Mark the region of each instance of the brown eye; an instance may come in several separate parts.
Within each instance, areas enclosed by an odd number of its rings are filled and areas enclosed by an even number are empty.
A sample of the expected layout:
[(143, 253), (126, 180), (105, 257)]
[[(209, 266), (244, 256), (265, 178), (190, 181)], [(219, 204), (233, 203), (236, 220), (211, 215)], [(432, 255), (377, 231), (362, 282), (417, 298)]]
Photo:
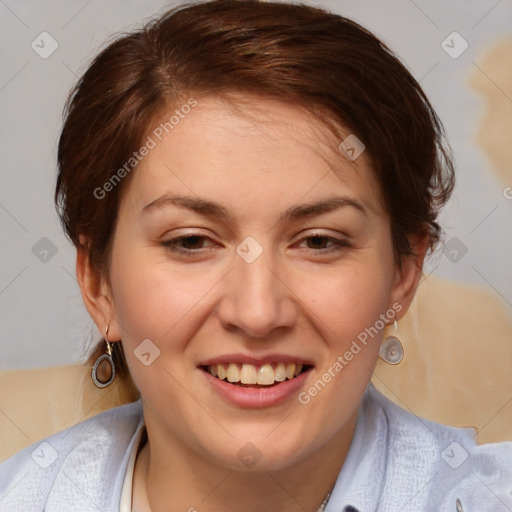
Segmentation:
[(328, 237), (324, 236), (314, 236), (307, 238), (308, 242), (308, 248), (315, 249), (324, 249), (326, 245), (330, 241)]
[(344, 239), (338, 239), (334, 237), (323, 235), (318, 234), (309, 237), (305, 237), (301, 242), (302, 248), (304, 243), (306, 249), (316, 253), (322, 254), (340, 251), (350, 246), (349, 242)]
[(173, 238), (169, 240), (161, 242), (161, 245), (165, 247), (174, 252), (186, 254), (193, 254), (198, 252), (202, 249), (206, 249), (212, 246), (204, 246), (205, 242), (209, 241), (209, 238), (201, 235), (186, 235)]
[(183, 248), (188, 249), (197, 249), (201, 248), (202, 242), (204, 238), (204, 237), (203, 237), (195, 235), (192, 236), (182, 237), (181, 240)]

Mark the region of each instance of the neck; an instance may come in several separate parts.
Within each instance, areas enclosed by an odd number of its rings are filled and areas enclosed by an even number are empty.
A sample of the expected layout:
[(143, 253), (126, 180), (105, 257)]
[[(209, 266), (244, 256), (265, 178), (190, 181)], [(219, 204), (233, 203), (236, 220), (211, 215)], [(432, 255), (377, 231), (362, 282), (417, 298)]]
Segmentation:
[[(223, 510), (237, 509), (246, 512), (259, 512), (263, 510), (284, 510), (291, 512), (316, 512), (334, 485), (347, 454), (353, 436), (357, 414), (357, 410), (347, 422), (343, 430), (335, 435), (330, 441), (296, 463), (284, 469), (255, 471), (236, 471), (216, 464), (181, 446), (158, 443), (158, 436), (154, 436), (153, 445), (148, 441), (137, 457), (133, 488), (133, 510), (137, 512), (153, 511), (180, 512), (215, 512)], [(147, 435), (152, 439), (151, 432)]]

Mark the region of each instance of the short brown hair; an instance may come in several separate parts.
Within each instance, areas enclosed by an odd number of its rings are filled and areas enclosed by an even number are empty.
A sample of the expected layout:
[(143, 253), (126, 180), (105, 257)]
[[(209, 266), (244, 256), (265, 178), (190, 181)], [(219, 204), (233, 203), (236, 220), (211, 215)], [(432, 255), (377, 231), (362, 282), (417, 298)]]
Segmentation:
[(129, 176), (110, 191), (107, 199), (94, 199), (94, 190), (103, 185), (131, 156), (141, 145), (152, 124), (164, 109), (178, 106), (192, 96), (243, 94), (281, 100), (304, 108), (316, 116), (330, 119), (347, 128), (363, 142), (371, 159), (385, 207), (390, 217), (393, 246), (398, 257), (410, 253), (409, 235), (429, 236), (431, 249), (440, 237), (440, 228), (436, 220), (439, 210), (449, 197), (454, 185), (453, 166), (441, 123), (420, 86), (389, 48), (367, 30), (349, 19), (311, 6), (258, 0), (215, 0), (179, 6), (134, 32), (122, 36), (107, 46), (93, 61), (72, 92), (66, 106), (65, 120), (58, 148), (59, 171), (55, 195), (56, 205), (66, 233), (78, 248), (80, 235), (86, 235), (92, 263), (102, 270), (108, 269), (109, 252), (121, 195)]

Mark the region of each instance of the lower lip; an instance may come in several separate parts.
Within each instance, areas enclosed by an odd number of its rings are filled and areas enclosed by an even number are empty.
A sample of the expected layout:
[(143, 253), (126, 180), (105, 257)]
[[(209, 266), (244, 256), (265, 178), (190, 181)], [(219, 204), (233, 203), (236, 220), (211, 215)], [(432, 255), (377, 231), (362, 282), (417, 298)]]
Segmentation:
[(310, 368), (291, 380), (287, 380), (273, 385), (266, 388), (260, 388), (242, 387), (228, 383), (213, 376), (209, 373), (201, 369), (200, 370), (216, 392), (233, 404), (245, 408), (261, 408), (274, 406), (282, 403), (291, 397), (297, 395), (304, 383), (312, 368)]

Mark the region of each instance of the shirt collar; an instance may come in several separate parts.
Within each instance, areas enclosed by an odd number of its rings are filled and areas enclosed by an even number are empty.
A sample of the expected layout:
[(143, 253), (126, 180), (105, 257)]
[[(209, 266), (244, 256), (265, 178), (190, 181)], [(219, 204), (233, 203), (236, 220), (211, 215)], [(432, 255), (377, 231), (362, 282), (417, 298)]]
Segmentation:
[(373, 391), (373, 386), (370, 382), (367, 388), (359, 410), (352, 442), (324, 512), (359, 512), (365, 510), (376, 510), (382, 490), (381, 486), (384, 478), (387, 431), (387, 423), (371, 414), (367, 406)]
[[(346, 457), (324, 512), (360, 512), (364, 510), (376, 510), (379, 501), (385, 468), (385, 441), (387, 437), (387, 423), (380, 421), (369, 413), (368, 403), (371, 399), (371, 393), (375, 391), (371, 382), (367, 388), (360, 406), (352, 441)], [(126, 473), (123, 480), (123, 488), (121, 494), (121, 510), (131, 510), (131, 504), (132, 478), (136, 454), (145, 428), (142, 421), (132, 438), (128, 451), (129, 457)]]

